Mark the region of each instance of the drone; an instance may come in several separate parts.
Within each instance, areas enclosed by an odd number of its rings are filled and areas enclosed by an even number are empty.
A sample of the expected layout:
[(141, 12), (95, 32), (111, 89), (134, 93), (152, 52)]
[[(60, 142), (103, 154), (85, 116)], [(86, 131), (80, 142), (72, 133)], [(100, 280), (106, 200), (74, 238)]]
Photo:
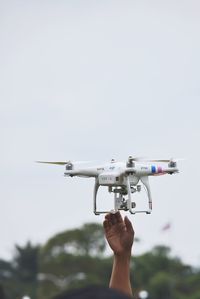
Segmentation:
[[(93, 210), (95, 215), (98, 215), (111, 212), (115, 213), (120, 210), (128, 211), (132, 214), (141, 213), (151, 214), (152, 210), (152, 199), (149, 182), (149, 176), (155, 176), (167, 174), (171, 175), (179, 172), (177, 166), (177, 160), (171, 159), (156, 159), (150, 160), (129, 156), (126, 162), (118, 162), (114, 159), (107, 163), (93, 167), (77, 167), (77, 164), (82, 164), (83, 163), (69, 161), (62, 162), (58, 162), (36, 161), (39, 163), (61, 165), (65, 166), (64, 176), (68, 177), (72, 177), (76, 176), (81, 177), (94, 178), (95, 180), (93, 195)], [(108, 191), (114, 194), (114, 209), (111, 211), (100, 211), (97, 207), (97, 194), (100, 186), (108, 187)], [(144, 210), (136, 210), (136, 203), (132, 199), (132, 194), (141, 191), (141, 183), (142, 183), (147, 192), (148, 201), (147, 206)], [(160, 162), (165, 163), (164, 167), (156, 164)]]

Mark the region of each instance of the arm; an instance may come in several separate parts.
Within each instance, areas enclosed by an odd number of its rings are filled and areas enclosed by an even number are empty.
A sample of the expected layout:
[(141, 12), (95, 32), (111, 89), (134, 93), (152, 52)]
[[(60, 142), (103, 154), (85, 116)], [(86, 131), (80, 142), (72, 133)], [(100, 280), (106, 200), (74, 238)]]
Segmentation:
[(131, 252), (134, 236), (134, 231), (131, 223), (126, 216), (123, 220), (119, 212), (115, 214), (106, 214), (104, 222), (104, 229), (106, 238), (114, 254), (114, 259), (112, 272), (109, 287), (116, 289), (132, 297), (132, 290), (130, 282), (130, 264)]

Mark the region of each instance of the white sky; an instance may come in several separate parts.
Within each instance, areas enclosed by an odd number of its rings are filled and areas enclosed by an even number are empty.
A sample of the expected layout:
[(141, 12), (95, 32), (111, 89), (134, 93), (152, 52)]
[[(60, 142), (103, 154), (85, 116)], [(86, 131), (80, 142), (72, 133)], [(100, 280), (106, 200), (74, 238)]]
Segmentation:
[[(150, 179), (154, 203), (152, 216), (143, 215), (131, 216), (137, 235), (141, 239), (141, 243), (135, 245), (135, 252), (140, 253), (159, 243), (168, 244), (173, 247), (173, 253), (179, 256), (186, 262), (200, 267), (200, 245), (199, 238), (200, 216), (199, 184), (200, 124), (200, 2), (193, 0), (143, 1), (113, 0), (67, 0), (33, 0), (0, 0), (0, 134), (1, 138), (0, 155), (0, 258), (11, 258), (15, 242), (23, 246), (27, 240), (42, 243), (54, 234), (63, 230), (79, 226), (86, 222), (93, 221), (103, 222), (103, 216), (94, 216), (92, 212), (92, 202), (93, 180), (63, 178), (64, 168), (35, 164), (34, 160), (100, 160), (105, 161), (115, 158), (119, 160), (127, 159), (129, 154), (158, 158), (184, 157), (188, 160), (179, 163), (181, 173), (175, 176), (165, 176)], [(172, 224), (172, 230), (162, 235), (161, 229), (170, 220)]]

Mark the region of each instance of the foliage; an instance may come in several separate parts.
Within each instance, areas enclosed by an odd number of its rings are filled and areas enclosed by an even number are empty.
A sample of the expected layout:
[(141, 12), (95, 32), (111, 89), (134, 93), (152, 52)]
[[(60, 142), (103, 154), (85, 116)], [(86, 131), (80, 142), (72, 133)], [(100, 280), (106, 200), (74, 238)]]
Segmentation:
[(102, 226), (95, 223), (89, 223), (91, 224), (86, 224), (80, 229), (69, 230), (57, 235), (49, 240), (45, 246), (41, 249), (40, 256), (40, 276), (39, 274), (40, 285), (38, 293), (41, 299), (49, 298), (49, 288), (51, 288), (51, 294), (54, 295), (61, 291), (71, 288), (75, 288), (91, 284), (98, 284), (107, 283), (109, 279), (109, 274), (111, 266), (111, 262), (102, 257), (106, 247), (106, 244), (103, 233)]
[(27, 295), (34, 299), (36, 298), (37, 281), (38, 265), (38, 260), (39, 246), (32, 246), (29, 241), (23, 248), (17, 245), (15, 247), (15, 254), (13, 260), (10, 262), (0, 260), (0, 283), (5, 294), (6, 299), (20, 298), (24, 295)]
[(84, 225), (79, 229), (75, 229), (66, 231), (57, 235), (49, 240), (46, 245), (42, 249), (43, 257), (52, 259), (51, 258), (55, 256), (63, 253), (67, 253), (75, 255), (92, 256), (94, 255), (101, 256), (104, 251), (106, 247), (106, 243), (103, 235), (102, 226), (98, 224), (94, 223), (88, 223)]
[(170, 248), (163, 246), (156, 246), (152, 251), (144, 254), (133, 259), (133, 265), (134, 281), (131, 283), (136, 287), (136, 292), (141, 289), (146, 289), (149, 294), (149, 299), (185, 299), (192, 298), (199, 295), (200, 290), (199, 279), (200, 271), (196, 271), (190, 266), (183, 264), (180, 259), (176, 258), (170, 257)]
[[(23, 295), (27, 295), (34, 299), (49, 299), (56, 294), (65, 290), (72, 288), (78, 288), (91, 284), (99, 284), (107, 286), (109, 281), (112, 265), (112, 257), (106, 256), (106, 244), (101, 225), (94, 223), (88, 223), (77, 229), (70, 230), (60, 233), (49, 239), (47, 243), (40, 247), (34, 246), (29, 242), (23, 247), (16, 245), (15, 250), (15, 254), (11, 262), (0, 260), (0, 299), (14, 299), (12, 298), (21, 299)], [(136, 298), (138, 292), (144, 289), (148, 291), (149, 295), (148, 299), (200, 299), (200, 270), (184, 264), (179, 258), (171, 257), (170, 248), (164, 246), (157, 246), (150, 251), (142, 255), (133, 257), (131, 263), (131, 280)]]

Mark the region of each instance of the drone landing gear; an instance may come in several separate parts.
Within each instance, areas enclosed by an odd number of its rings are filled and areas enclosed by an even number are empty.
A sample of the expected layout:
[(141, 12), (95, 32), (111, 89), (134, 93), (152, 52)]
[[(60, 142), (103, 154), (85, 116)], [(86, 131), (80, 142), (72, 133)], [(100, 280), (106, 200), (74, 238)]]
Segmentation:
[[(122, 187), (109, 187), (109, 192), (113, 192), (114, 194), (114, 209), (110, 211), (98, 211), (97, 208), (97, 193), (100, 186), (98, 182), (96, 181), (95, 180), (94, 193), (94, 214), (97, 215), (113, 212), (114, 213), (118, 211), (119, 210), (130, 211), (130, 213), (134, 214), (135, 212), (131, 209), (134, 209), (136, 207), (136, 203), (134, 202), (130, 202), (130, 200), (125, 198), (124, 196), (127, 195), (127, 191), (126, 188)], [(134, 190), (132, 187), (130, 192), (136, 192), (135, 188)]]
[[(141, 190), (141, 185), (133, 186), (130, 185), (129, 176), (127, 179), (127, 185), (125, 186), (110, 186), (108, 187), (108, 191), (114, 193), (114, 209), (110, 211), (98, 211), (97, 208), (97, 195), (100, 185), (97, 179), (95, 181), (93, 198), (94, 212), (95, 215), (99, 215), (101, 214), (113, 212), (114, 213), (120, 210), (128, 211), (132, 214), (141, 213), (145, 213), (150, 214), (151, 212), (151, 202), (149, 202), (149, 209), (147, 210), (136, 210), (136, 203), (132, 201), (131, 194), (136, 192), (140, 192)], [(145, 179), (141, 181), (145, 186), (148, 191), (148, 181), (147, 183)], [(128, 195), (127, 199), (125, 199), (126, 194), (127, 195)]]

